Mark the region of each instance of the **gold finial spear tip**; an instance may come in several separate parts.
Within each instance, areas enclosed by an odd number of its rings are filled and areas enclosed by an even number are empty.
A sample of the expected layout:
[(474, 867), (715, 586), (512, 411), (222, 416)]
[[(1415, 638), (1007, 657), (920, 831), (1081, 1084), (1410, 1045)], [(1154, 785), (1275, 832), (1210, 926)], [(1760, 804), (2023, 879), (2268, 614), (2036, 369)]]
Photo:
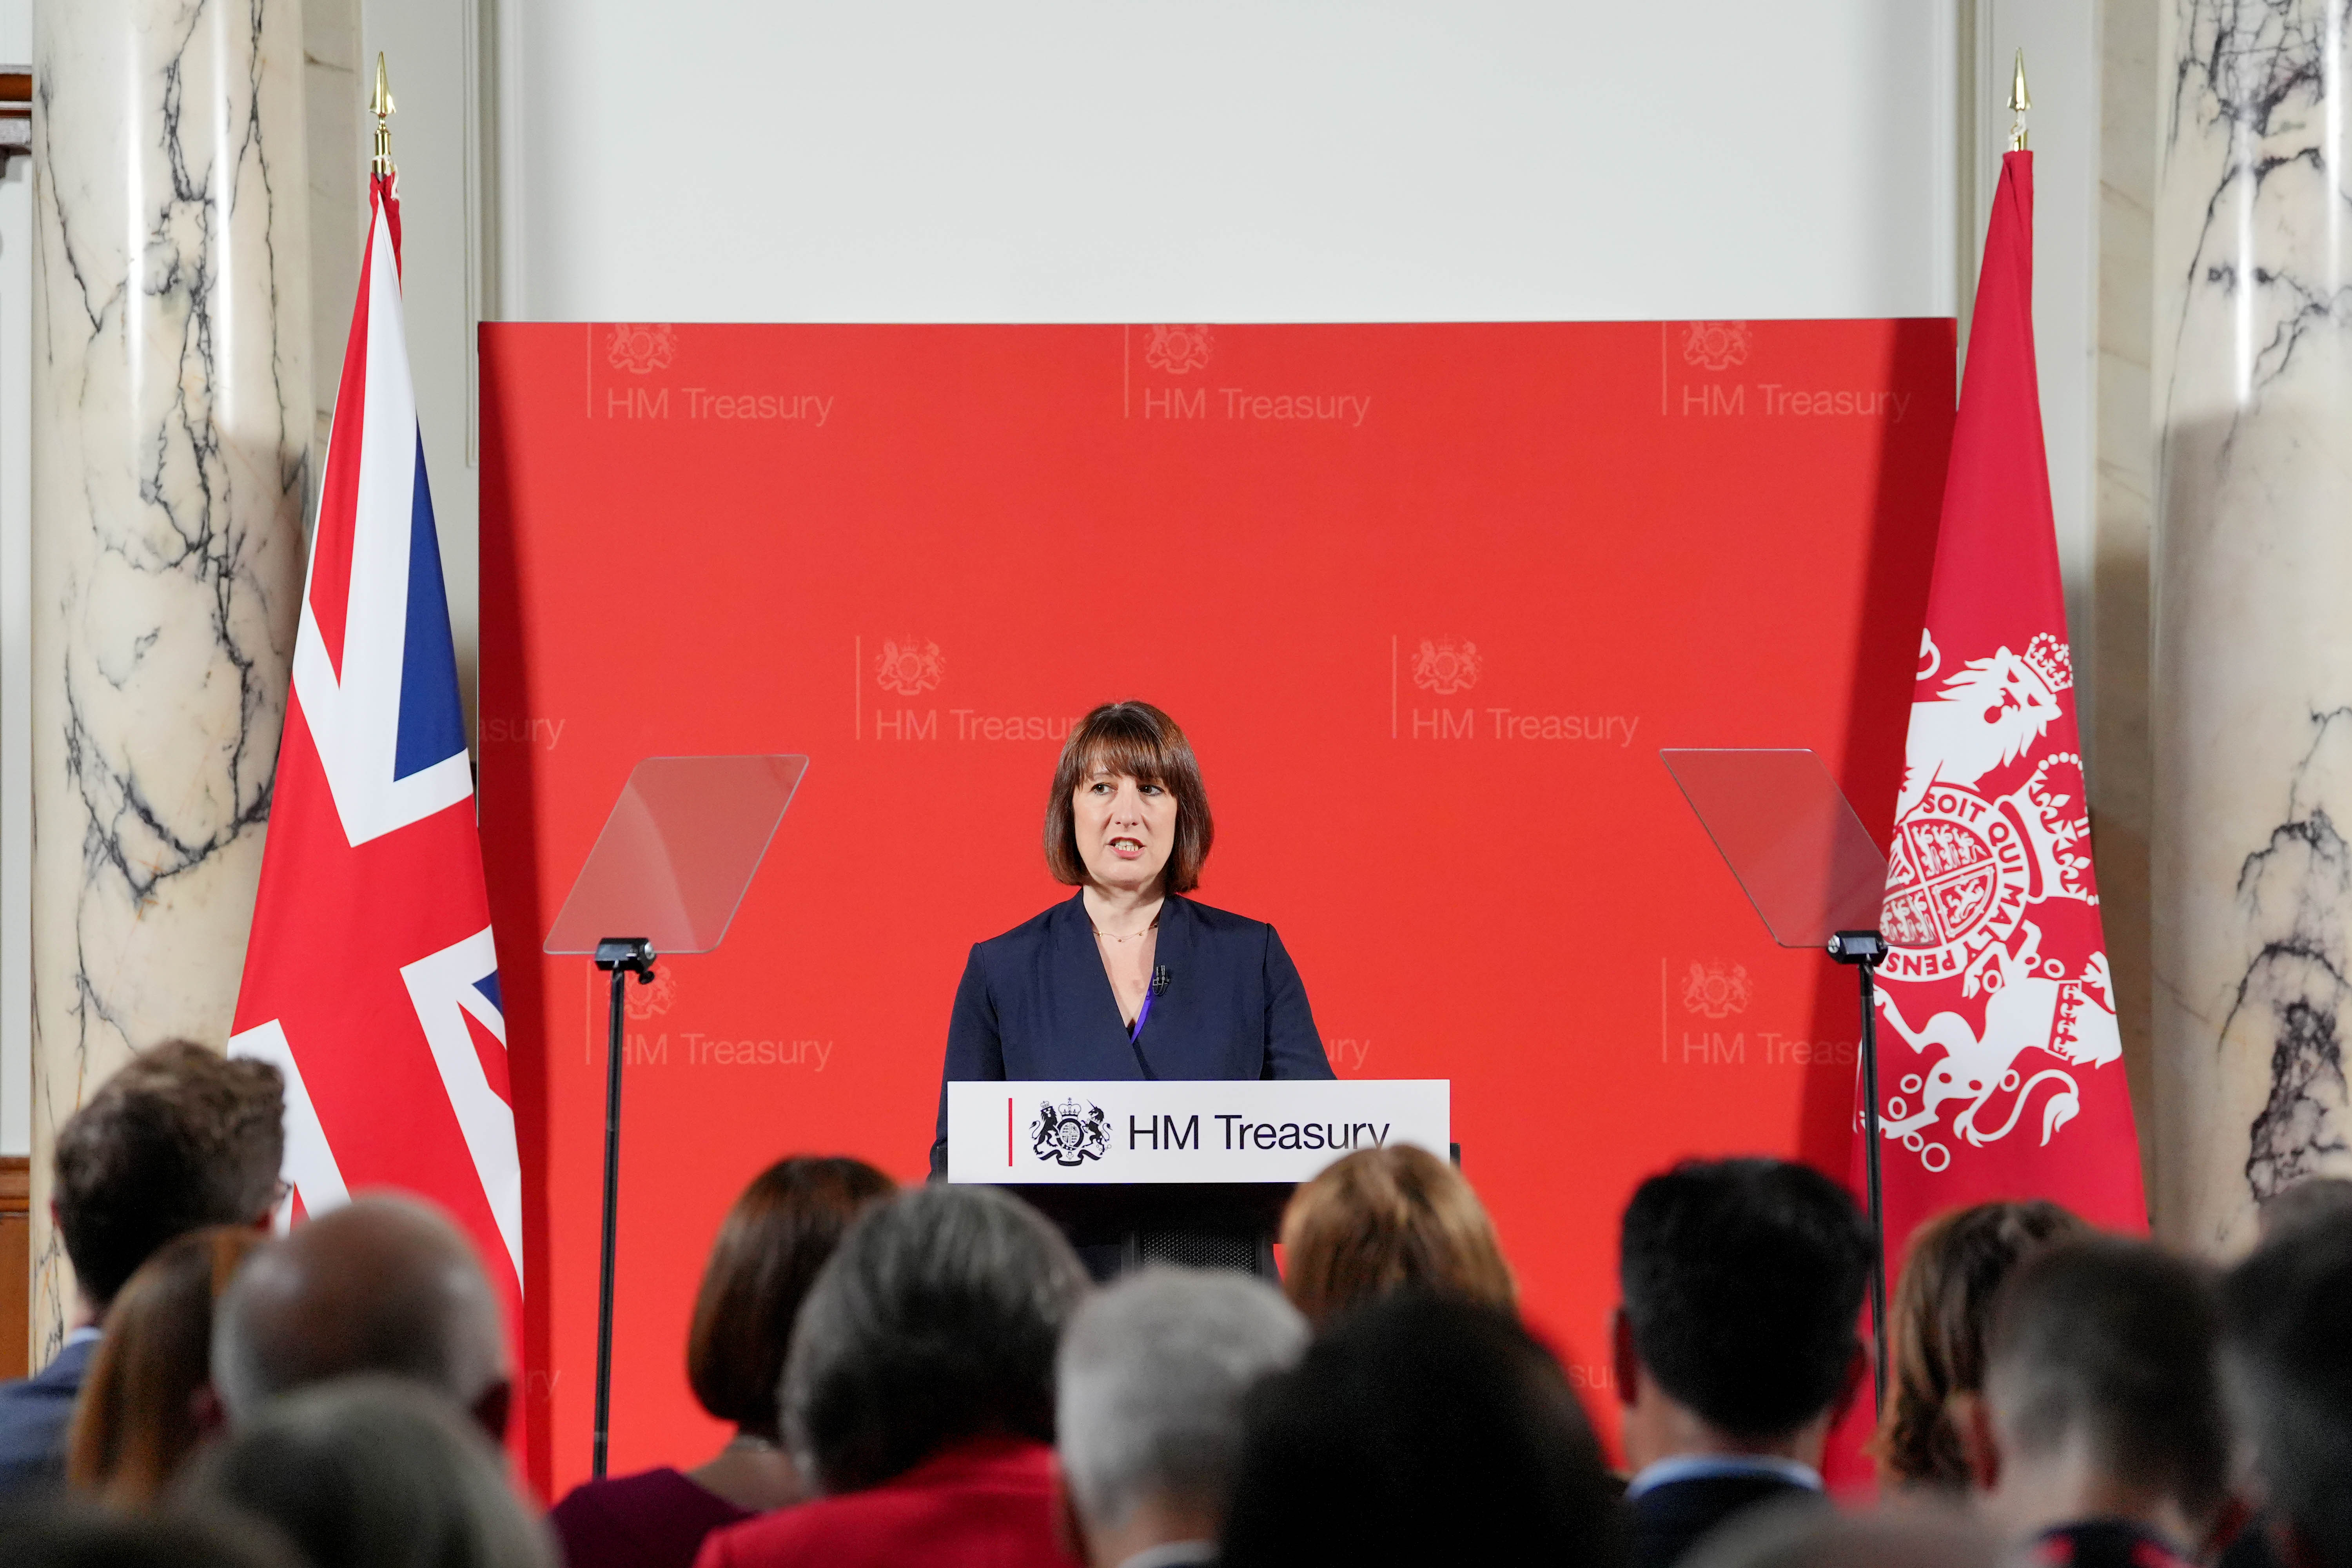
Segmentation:
[(389, 86), (384, 57), (380, 51), (375, 82), (371, 100), (371, 110), (376, 121), (371, 170), (373, 175), (389, 177), (394, 174), (387, 117), (396, 111)]
[(2007, 105), (2013, 116), (2010, 137), (2010, 151), (2021, 152), (2028, 148), (2028, 134), (2023, 116), (2032, 108), (2021, 47), (2017, 50), (2012, 83)]

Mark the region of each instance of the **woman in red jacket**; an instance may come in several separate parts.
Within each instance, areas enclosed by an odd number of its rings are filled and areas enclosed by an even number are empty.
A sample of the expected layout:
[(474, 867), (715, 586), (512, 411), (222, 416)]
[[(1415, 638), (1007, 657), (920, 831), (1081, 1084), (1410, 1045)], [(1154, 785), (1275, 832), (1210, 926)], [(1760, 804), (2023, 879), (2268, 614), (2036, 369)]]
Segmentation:
[(1056, 1533), (1053, 1366), (1060, 1331), (1087, 1287), (1087, 1277), (1062, 1235), (1034, 1211), (993, 1188), (936, 1185), (907, 1192), (868, 1211), (852, 1228), (810, 1292), (796, 1325), (781, 1389), (783, 1432), (800, 1471), (821, 1494), (813, 1501), (718, 1531), (706, 1540), (697, 1568), (882, 1568), (920, 1562), (928, 1568), (1067, 1562)]

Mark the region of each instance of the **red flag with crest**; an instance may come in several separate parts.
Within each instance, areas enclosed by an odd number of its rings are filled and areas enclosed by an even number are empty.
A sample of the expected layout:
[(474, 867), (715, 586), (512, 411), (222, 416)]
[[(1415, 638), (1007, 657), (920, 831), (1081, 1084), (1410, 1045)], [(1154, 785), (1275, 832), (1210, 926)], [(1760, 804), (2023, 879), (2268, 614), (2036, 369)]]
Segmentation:
[(2050, 1198), (2098, 1225), (2137, 1233), (2147, 1226), (2141, 1173), (2093, 864), (2073, 672), (2039, 405), (2032, 315), (2032, 153), (2006, 154), (1987, 235), (1953, 438), (1881, 922), (1892, 952), (1878, 977), (1881, 1152), (1890, 1268), (1916, 1224), (1949, 1207), (2001, 1198)]

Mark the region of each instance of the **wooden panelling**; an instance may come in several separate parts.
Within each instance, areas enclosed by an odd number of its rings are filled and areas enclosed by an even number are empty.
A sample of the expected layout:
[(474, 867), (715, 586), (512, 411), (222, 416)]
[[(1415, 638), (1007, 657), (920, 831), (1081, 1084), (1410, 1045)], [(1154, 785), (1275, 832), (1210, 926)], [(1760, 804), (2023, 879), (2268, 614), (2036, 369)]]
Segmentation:
[(21, 1378), (28, 1372), (30, 1278), (29, 1238), (29, 1163), (25, 1156), (0, 1158), (0, 1379)]

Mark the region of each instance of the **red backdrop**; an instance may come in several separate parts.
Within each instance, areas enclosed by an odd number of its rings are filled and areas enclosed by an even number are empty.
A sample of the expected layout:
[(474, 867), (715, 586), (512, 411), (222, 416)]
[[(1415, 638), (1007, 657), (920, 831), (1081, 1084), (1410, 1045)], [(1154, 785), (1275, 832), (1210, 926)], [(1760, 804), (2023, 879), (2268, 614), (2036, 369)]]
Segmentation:
[(926, 1169), (948, 1006), (968, 948), (1056, 900), (1037, 844), (1045, 784), (1067, 721), (1101, 700), (1142, 696), (1176, 714), (1200, 753), (1220, 829), (1200, 898), (1279, 926), (1340, 1075), (1452, 1079), (1456, 1136), (1519, 1275), (1528, 1308), (1606, 1425), (1615, 1217), (1640, 1176), (1685, 1153), (1776, 1151), (1845, 1173), (1856, 1025), (1851, 977), (1816, 955), (1775, 950), (1655, 756), (1666, 745), (1813, 746), (1882, 837), (1896, 785), (1953, 401), (1948, 321), (1659, 324), (971, 327), (515, 325), (482, 329), (481, 803), (527, 1184), (526, 1442), (534, 1482), (559, 1490), (585, 1475), (592, 1396), (602, 1100), (602, 994), (586, 959), (542, 959), (539, 945), (628, 770), (646, 754), (777, 751), (812, 758), (799, 795), (721, 950), (673, 961), (632, 1001), (614, 1404), (614, 1468), (698, 1461), (726, 1435), (692, 1404), (681, 1349), (700, 1266), (725, 1206), (757, 1169), (787, 1152), (850, 1152), (913, 1181)]

